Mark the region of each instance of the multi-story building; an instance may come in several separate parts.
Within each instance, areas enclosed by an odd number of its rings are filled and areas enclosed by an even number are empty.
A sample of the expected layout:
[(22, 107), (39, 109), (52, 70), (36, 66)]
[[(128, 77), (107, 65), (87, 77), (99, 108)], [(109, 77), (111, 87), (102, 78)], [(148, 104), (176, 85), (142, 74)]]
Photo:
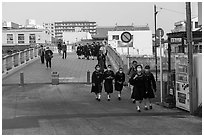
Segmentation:
[(54, 23), (43, 23), (43, 25), (44, 29), (45, 29), (49, 30), (53, 38), (54, 36), (55, 38), (55, 30)]
[(12, 22), (4, 21), (2, 23), (2, 29), (19, 29), (19, 27), (20, 25), (16, 23)]
[[(175, 26), (173, 30), (171, 31), (173, 32), (177, 32), (186, 31), (186, 22), (184, 19), (183, 21), (179, 21), (174, 23), (174, 27)], [(192, 31), (197, 31), (195, 30), (199, 29), (198, 21), (198, 17), (194, 17), (196, 18), (192, 18)]]
[(58, 21), (54, 23), (55, 29), (55, 38), (60, 39), (62, 39), (63, 35), (62, 36), (63, 32), (88, 32), (93, 35), (97, 34), (96, 33), (96, 22), (84, 21)]

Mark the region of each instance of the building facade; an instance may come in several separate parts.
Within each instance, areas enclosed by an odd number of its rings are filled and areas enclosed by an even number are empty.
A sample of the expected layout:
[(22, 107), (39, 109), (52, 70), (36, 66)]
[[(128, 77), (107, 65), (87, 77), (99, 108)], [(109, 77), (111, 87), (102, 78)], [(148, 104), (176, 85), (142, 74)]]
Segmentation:
[[(179, 21), (174, 23), (174, 27), (175, 26), (173, 30), (171, 31), (173, 32), (177, 32), (186, 31), (186, 21), (182, 20), (184, 21)], [(199, 30), (198, 17), (194, 17), (196, 18), (192, 18), (192, 31), (196, 31), (198, 28)]]
[(45, 29), (49, 30), (50, 34), (51, 32), (52, 37), (55, 37), (55, 28), (54, 23), (43, 23), (44, 30)]
[[(137, 27), (131, 26), (116, 26), (113, 30), (109, 31), (108, 32), (108, 44), (114, 48), (116, 49), (116, 51), (122, 55), (126, 55), (128, 54), (132, 56), (150, 55), (152, 55), (152, 32), (149, 28), (148, 26), (141, 26)], [(121, 34), (126, 31), (129, 32), (130, 32), (132, 36), (132, 41), (127, 44), (123, 43), (121, 39)], [(129, 50), (128, 52), (128, 48), (129, 46)]]
[(16, 23), (12, 22), (4, 21), (2, 23), (2, 29), (19, 29), (20, 25)]
[(96, 22), (84, 21), (59, 21), (54, 23), (55, 29), (55, 38), (60, 39), (62, 39), (63, 35), (63, 32), (88, 32), (92, 35), (95, 35), (96, 33)]
[(3, 30), (2, 33), (2, 46), (12, 46), (21, 45), (25, 45), (40, 44), (51, 43), (51, 35), (47, 33), (45, 29), (14, 29), (10, 30)]

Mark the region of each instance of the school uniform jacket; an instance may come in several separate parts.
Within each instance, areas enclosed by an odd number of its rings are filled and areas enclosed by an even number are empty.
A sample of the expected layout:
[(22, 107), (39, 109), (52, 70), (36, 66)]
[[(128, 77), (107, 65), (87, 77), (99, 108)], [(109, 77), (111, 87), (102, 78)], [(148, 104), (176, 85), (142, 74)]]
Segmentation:
[(121, 73), (118, 71), (115, 76), (115, 90), (120, 91), (122, 91), (123, 87), (123, 83), (125, 82), (125, 74), (123, 72)]
[(109, 93), (113, 93), (113, 80), (115, 76), (113, 71), (111, 70), (106, 70), (104, 73), (104, 80), (105, 80), (104, 84), (105, 92)]

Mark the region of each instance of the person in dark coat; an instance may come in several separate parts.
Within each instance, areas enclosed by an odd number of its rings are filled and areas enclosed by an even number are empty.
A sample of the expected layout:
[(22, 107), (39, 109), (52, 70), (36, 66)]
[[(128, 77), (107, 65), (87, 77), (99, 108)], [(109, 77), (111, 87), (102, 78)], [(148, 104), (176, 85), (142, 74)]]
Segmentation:
[(66, 59), (67, 55), (67, 46), (65, 42), (64, 42), (62, 46), (63, 55), (62, 59)]
[(103, 52), (99, 51), (99, 55), (97, 57), (98, 63), (101, 67), (101, 71), (104, 71), (106, 65), (105, 62), (105, 56), (101, 53)]
[(96, 96), (96, 100), (100, 101), (101, 94), (102, 90), (103, 76), (103, 74), (100, 70), (100, 65), (96, 65), (95, 68), (95, 70), (92, 75), (92, 85), (91, 92), (94, 92)]
[(137, 110), (138, 112), (142, 112), (140, 110), (141, 103), (143, 99), (145, 91), (146, 91), (145, 86), (145, 77), (143, 73), (142, 72), (142, 67), (143, 66), (139, 65), (137, 67), (137, 72), (131, 77), (129, 81), (132, 86), (133, 84), (133, 89), (132, 98), (136, 100)]
[(48, 48), (50, 47), (46, 47), (45, 54), (46, 65), (47, 69), (49, 66), (51, 69), (51, 60), (53, 57), (53, 52)]
[(145, 81), (146, 91), (144, 95), (145, 103), (145, 110), (148, 110), (147, 103), (148, 101), (149, 103), (149, 109), (152, 109), (151, 99), (154, 98), (155, 98), (156, 86), (156, 82), (154, 76), (150, 71), (150, 67), (151, 66), (147, 65), (145, 67)]
[(60, 56), (61, 54), (62, 47), (60, 41), (58, 44), (58, 52)]
[[(128, 74), (129, 79), (135, 74), (137, 70), (136, 71), (137, 64), (138, 66), (137, 61), (134, 60), (132, 63), (132, 65), (128, 71), (127, 76)], [(133, 87), (130, 83), (130, 87), (131, 95), (132, 96), (133, 91)], [(135, 102), (135, 99), (132, 99), (132, 101), (135, 105), (136, 100)]]
[(82, 59), (80, 57), (82, 54), (82, 48), (80, 44), (77, 46), (77, 51), (76, 52), (78, 56), (78, 59)]
[(111, 69), (111, 65), (108, 65), (108, 67), (106, 71), (104, 73), (104, 81), (105, 79), (104, 86), (105, 91), (107, 94), (107, 98), (109, 102), (110, 100), (110, 94), (113, 93), (113, 81), (115, 76), (113, 71)]
[(41, 59), (41, 63), (44, 64), (45, 55), (45, 51), (43, 47), (43, 45), (41, 45), (41, 47), (38, 52), (38, 56), (39, 55)]
[(119, 92), (118, 95), (118, 100), (121, 100), (121, 92), (123, 88), (123, 85), (125, 81), (125, 73), (123, 71), (122, 67), (120, 67), (118, 72), (116, 72), (115, 77), (115, 90)]

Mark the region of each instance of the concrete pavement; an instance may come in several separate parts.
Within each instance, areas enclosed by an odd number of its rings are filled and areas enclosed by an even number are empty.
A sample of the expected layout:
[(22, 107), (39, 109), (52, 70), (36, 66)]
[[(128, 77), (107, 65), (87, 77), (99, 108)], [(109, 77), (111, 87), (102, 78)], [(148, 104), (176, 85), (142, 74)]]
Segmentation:
[(87, 80), (87, 72), (88, 70), (92, 72), (94, 71), (95, 66), (97, 63), (96, 57), (95, 60), (78, 59), (76, 54), (74, 53), (68, 53), (67, 58), (68, 59), (62, 59), (62, 55), (55, 54), (53, 59), (52, 60), (52, 68), (50, 69), (46, 69), (45, 64), (41, 64), (40, 59), (26, 66), (20, 70), (2, 80), (2, 84), (4, 85), (13, 84), (19, 84), (20, 74), (20, 72), (24, 72), (24, 75), (25, 83), (51, 83), (51, 72), (55, 71), (59, 72), (61, 82), (86, 82)]
[(169, 109), (161, 107), (162, 106), (153, 105), (153, 110), (144, 111), (143, 108), (141, 113), (136, 111), (136, 106), (130, 100), (130, 95), (129, 90), (124, 89), (121, 102), (117, 100), (117, 92), (114, 92), (111, 96), (111, 102), (106, 101), (106, 96), (103, 90), (101, 102), (96, 101), (94, 94), (90, 93), (91, 86), (84, 84), (63, 84), (55, 86), (56, 85), (42, 84), (29, 84), (24, 87), (14, 86), (2, 86), (2, 113), (3, 123), (2, 128), (3, 135), (9, 134), (10, 135), (42, 135), (40, 134), (52, 135), (56, 134), (61, 135), (65, 134), (70, 135), (113, 135), (111, 134), (120, 135), (149, 135), (153, 134), (172, 135), (178, 134), (185, 135), (202, 135), (202, 119), (197, 117), (191, 116), (187, 112), (176, 109)]

